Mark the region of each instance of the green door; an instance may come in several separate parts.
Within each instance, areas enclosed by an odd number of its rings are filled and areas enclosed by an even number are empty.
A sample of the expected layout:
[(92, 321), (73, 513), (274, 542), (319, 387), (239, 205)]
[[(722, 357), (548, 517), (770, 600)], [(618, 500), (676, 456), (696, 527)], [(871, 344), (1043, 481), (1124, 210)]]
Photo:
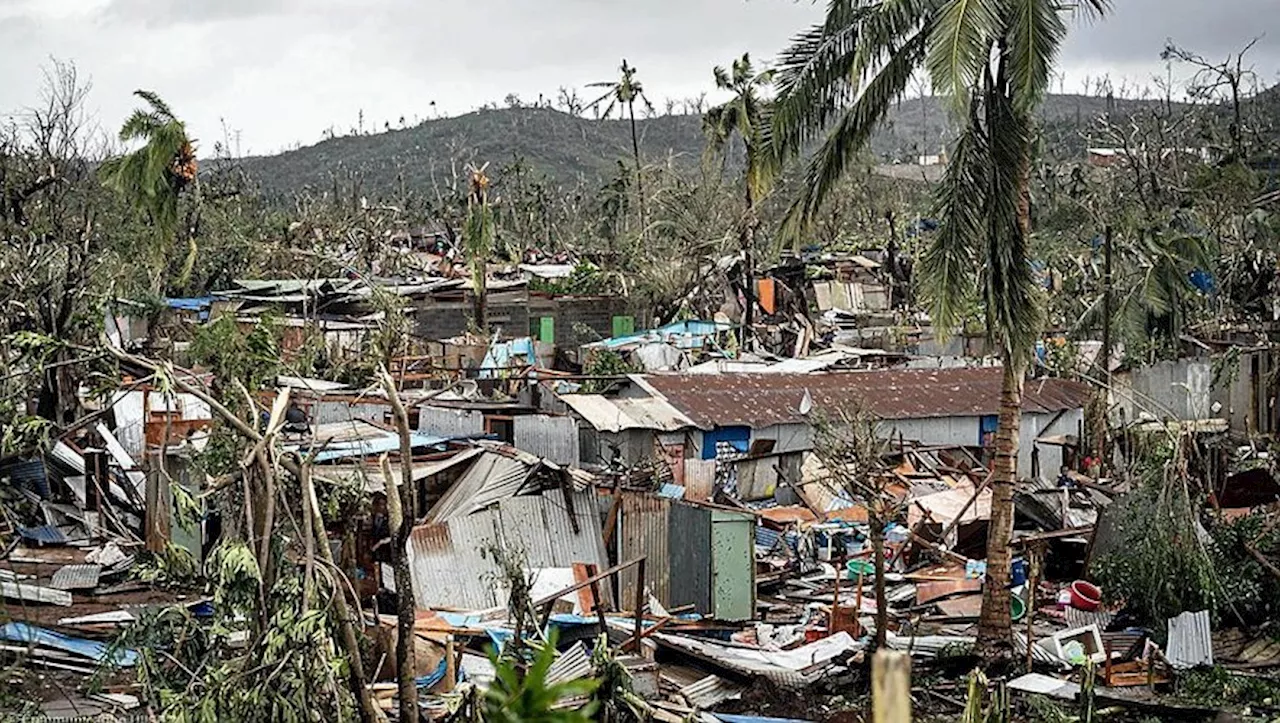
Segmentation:
[(714, 618), (726, 621), (739, 621), (752, 619), (755, 613), (754, 546), (755, 521), (753, 517), (739, 513), (717, 510), (712, 512), (712, 612)]

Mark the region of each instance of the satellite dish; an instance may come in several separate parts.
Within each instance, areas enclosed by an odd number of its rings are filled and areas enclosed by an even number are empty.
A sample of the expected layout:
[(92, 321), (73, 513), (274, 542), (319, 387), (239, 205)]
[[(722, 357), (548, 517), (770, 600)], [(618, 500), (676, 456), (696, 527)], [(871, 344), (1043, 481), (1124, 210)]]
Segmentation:
[(806, 388), (799, 406), (799, 413), (803, 416), (809, 415), (813, 408), (814, 403), (810, 391)]

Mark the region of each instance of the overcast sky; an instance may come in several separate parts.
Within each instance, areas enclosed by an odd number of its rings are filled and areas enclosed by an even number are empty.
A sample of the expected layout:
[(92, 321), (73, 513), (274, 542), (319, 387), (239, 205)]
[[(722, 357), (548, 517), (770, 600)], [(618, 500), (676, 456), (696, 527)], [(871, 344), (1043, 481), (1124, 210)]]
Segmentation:
[[(712, 88), (710, 68), (749, 50), (758, 59), (770, 59), (796, 31), (820, 18), (824, 3), (784, 0), (287, 0), (0, 0), (0, 113), (34, 104), (40, 89), (40, 69), (51, 57), (73, 61), (93, 83), (91, 105), (105, 127), (116, 128), (134, 103), (129, 94), (136, 88), (154, 89), (172, 105), (206, 149), (223, 136), (223, 125), (239, 133), (241, 151), (262, 153), (316, 141), (327, 127), (353, 127), (362, 108), (367, 127), (441, 114), (458, 114), (515, 93), (527, 100), (614, 77), (622, 56), (635, 65), (651, 99), (691, 97)], [(1223, 57), (1270, 28), (1249, 57), (1268, 84), (1276, 82), (1280, 68), (1280, 0), (1114, 0), (1115, 12), (1103, 23), (1075, 28), (1060, 63), (1067, 91), (1081, 89), (1085, 78), (1109, 75), (1117, 85), (1126, 78), (1132, 86), (1149, 85), (1152, 76), (1166, 74), (1159, 55), (1168, 37), (1213, 58)]]

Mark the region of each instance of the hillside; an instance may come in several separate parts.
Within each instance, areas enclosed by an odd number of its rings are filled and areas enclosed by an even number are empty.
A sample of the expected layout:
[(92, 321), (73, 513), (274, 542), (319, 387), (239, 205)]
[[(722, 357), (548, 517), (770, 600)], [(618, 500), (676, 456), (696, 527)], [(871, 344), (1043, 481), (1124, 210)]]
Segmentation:
[[(340, 137), (281, 154), (243, 159), (245, 167), (269, 195), (288, 195), (309, 188), (320, 191), (331, 187), (333, 172), (359, 174), (364, 192), (372, 196), (399, 186), (426, 191), (450, 176), (452, 167), (460, 171), (470, 162), (490, 162), (495, 170), (521, 156), (532, 168), (568, 185), (582, 179), (593, 184), (615, 173), (617, 161), (631, 158), (629, 127), (625, 120), (593, 120), (542, 108), (514, 108), (479, 111), (456, 117), (428, 120), (415, 127), (369, 135)], [(871, 149), (880, 160), (909, 159), (923, 153), (937, 153), (952, 133), (948, 109), (939, 98), (905, 100), (895, 108), (885, 128), (874, 137)], [(695, 164), (705, 146), (698, 116), (674, 115), (638, 120), (642, 153), (648, 162), (669, 158), (676, 164)], [(1042, 111), (1043, 119), (1058, 130), (1063, 143), (1082, 142), (1074, 132), (1107, 110), (1105, 98), (1066, 95), (1047, 98)], [(1117, 100), (1116, 112), (1124, 114), (1149, 102)]]

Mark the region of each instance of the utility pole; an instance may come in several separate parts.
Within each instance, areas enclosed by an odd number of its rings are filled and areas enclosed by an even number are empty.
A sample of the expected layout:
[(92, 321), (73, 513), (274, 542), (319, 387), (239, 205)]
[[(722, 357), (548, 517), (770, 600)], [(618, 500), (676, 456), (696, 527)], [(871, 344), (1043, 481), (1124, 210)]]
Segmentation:
[[(1113, 287), (1112, 265), (1113, 229), (1109, 224), (1104, 230), (1104, 285), (1102, 341), (1099, 356), (1104, 384), (1104, 399), (1109, 399), (1112, 384), (1111, 369), (1112, 345)], [(1104, 404), (1102, 431), (1098, 444), (1099, 476), (1105, 476), (1107, 472), (1108, 433), (1109, 425), (1105, 417), (1109, 411), (1109, 404)]]

